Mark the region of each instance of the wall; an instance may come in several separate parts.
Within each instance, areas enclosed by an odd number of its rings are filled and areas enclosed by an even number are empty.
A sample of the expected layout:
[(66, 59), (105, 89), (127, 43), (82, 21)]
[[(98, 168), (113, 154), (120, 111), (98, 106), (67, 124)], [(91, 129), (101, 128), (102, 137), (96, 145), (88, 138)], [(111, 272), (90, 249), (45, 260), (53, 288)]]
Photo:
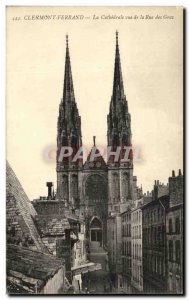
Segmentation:
[[(167, 286), (169, 294), (182, 294), (183, 292), (183, 232), (183, 177), (179, 169), (179, 175), (175, 177), (175, 173), (173, 170), (173, 176), (169, 178), (169, 187), (170, 205), (166, 215), (166, 228), (167, 250), (167, 261), (168, 259), (167, 268)], [(176, 246), (180, 245), (180, 250), (176, 251)], [(172, 243), (172, 250), (169, 248)]]
[(62, 291), (64, 290), (64, 286), (65, 270), (63, 266), (53, 277), (49, 279), (41, 292), (43, 294), (59, 294), (61, 289)]
[(131, 258), (131, 212), (130, 208), (126, 208), (128, 209), (123, 213), (121, 214), (122, 226), (122, 279), (119, 275), (120, 280), (119, 285), (125, 293), (127, 293), (131, 292), (131, 273), (132, 269)]
[(170, 177), (169, 180), (169, 185), (170, 203), (170, 207), (174, 207), (173, 206), (178, 204), (183, 203), (183, 177), (181, 174), (180, 176), (174, 177)]
[(85, 225), (83, 224), (81, 224), (80, 231), (78, 234), (79, 241), (78, 241), (74, 244), (74, 248), (75, 258), (73, 267), (78, 266), (83, 264), (86, 263), (86, 256), (85, 233)]
[[(183, 235), (183, 209), (181, 205), (180, 206), (168, 212), (166, 218), (166, 226), (167, 248), (167, 257), (168, 261), (167, 268), (167, 288), (169, 293), (172, 294), (182, 294), (183, 292)], [(169, 248), (169, 241), (173, 242), (172, 243), (172, 257), (170, 257)], [(178, 217), (179, 221), (180, 231), (176, 231), (176, 220)], [(180, 250), (178, 254), (176, 254), (176, 243), (179, 242), (180, 244)], [(170, 232), (169, 223), (170, 219), (172, 222), (172, 229)], [(179, 254), (179, 257), (176, 256)]]
[(166, 252), (165, 229), (165, 207), (168, 203), (168, 199), (166, 195), (164, 201), (155, 200), (146, 205), (142, 207), (142, 226), (143, 246), (142, 250), (143, 254), (143, 285), (145, 293), (166, 293)]
[(143, 276), (142, 255), (142, 211), (140, 208), (133, 210), (131, 214), (131, 225), (132, 223), (131, 230), (131, 234), (132, 244), (131, 248), (132, 254), (132, 279), (131, 281), (133, 286), (139, 291), (143, 291)]
[(63, 215), (65, 210), (64, 202), (63, 201), (51, 200), (43, 200), (37, 199), (39, 200), (33, 200), (33, 202), (32, 202), (35, 209), (39, 215), (47, 215), (58, 214)]
[(108, 249), (109, 267), (110, 271), (112, 274), (119, 273), (122, 271), (121, 250), (122, 245), (121, 226), (121, 216), (119, 215), (117, 216), (113, 216), (108, 218)]

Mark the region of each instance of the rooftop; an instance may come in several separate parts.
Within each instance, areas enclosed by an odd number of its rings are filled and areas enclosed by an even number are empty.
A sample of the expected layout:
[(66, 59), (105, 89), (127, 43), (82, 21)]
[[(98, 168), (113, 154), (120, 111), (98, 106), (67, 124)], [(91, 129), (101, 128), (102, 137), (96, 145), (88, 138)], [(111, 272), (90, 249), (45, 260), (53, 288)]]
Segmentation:
[[(46, 282), (55, 275), (58, 271), (63, 265), (65, 261), (58, 259), (54, 256), (37, 251), (34, 251), (30, 249), (13, 245), (8, 245), (7, 250), (7, 273), (8, 287), (15, 288), (19, 292), (21, 289), (21, 292), (25, 291), (25, 293), (32, 293), (36, 292), (37, 287), (38, 291), (42, 289)], [(12, 292), (15, 294), (15, 290)], [(11, 293), (10, 289), (8, 292)]]
[(36, 216), (35, 217), (35, 222), (38, 229), (42, 237), (43, 236), (58, 235), (62, 235), (65, 233), (65, 229), (70, 229), (70, 223), (69, 223), (67, 218), (60, 215), (38, 215)]
[[(19, 225), (24, 233), (28, 235), (33, 241), (37, 250), (44, 252), (48, 252), (45, 246), (42, 241), (34, 223), (33, 219), (37, 214), (31, 202), (27, 196), (21, 184), (8, 162), (7, 161), (6, 168), (6, 192), (7, 210), (14, 211), (15, 207), (17, 208), (17, 213), (23, 218), (19, 218)], [(14, 224), (11, 218), (9, 220), (7, 216), (7, 225), (9, 222), (11, 226)], [(14, 199), (14, 201), (11, 200)]]

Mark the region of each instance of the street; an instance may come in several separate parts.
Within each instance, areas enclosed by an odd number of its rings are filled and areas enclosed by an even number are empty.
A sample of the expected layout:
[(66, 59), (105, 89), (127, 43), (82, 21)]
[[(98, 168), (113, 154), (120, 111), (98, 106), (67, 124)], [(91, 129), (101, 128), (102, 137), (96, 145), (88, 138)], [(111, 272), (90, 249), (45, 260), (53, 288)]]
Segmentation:
[(112, 288), (111, 287), (111, 282), (109, 277), (109, 273), (107, 270), (107, 254), (105, 250), (100, 247), (99, 249), (95, 249), (91, 251), (90, 257), (90, 261), (97, 263), (100, 263), (102, 266), (102, 270), (94, 271), (95, 272), (90, 272), (84, 275), (83, 282), (83, 289), (86, 293), (93, 294), (102, 294), (111, 293)]

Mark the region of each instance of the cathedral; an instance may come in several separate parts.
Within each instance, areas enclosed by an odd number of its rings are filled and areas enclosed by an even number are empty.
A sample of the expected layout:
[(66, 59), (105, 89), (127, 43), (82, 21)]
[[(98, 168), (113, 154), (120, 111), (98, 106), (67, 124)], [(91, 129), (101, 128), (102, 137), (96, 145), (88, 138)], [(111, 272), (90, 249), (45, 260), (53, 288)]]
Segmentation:
[[(124, 211), (128, 205), (138, 198), (138, 193), (141, 192), (137, 187), (137, 178), (133, 174), (133, 159), (132, 146), (131, 117), (128, 108), (128, 103), (124, 91), (124, 87), (122, 75), (120, 54), (118, 38), (118, 32), (116, 32), (115, 62), (114, 66), (113, 89), (107, 117), (107, 146), (110, 154), (106, 162), (101, 155), (95, 142), (95, 137), (93, 137), (94, 144), (85, 162), (81, 154), (77, 160), (73, 158), (79, 150), (82, 149), (82, 139), (81, 120), (75, 99), (68, 40), (68, 36), (66, 36), (66, 47), (65, 68), (63, 94), (59, 108), (59, 113), (57, 127), (57, 157), (56, 161), (57, 183), (57, 191), (56, 196), (57, 200), (65, 202), (65, 206), (77, 212), (81, 218), (85, 219), (87, 231), (87, 237), (90, 243), (98, 243), (102, 247), (106, 247), (107, 243), (107, 220), (109, 216), (118, 214)], [(72, 152), (70, 155), (66, 155), (60, 160), (61, 148), (65, 149), (71, 146)], [(130, 149), (128, 156), (129, 160), (124, 160), (126, 148)], [(91, 153), (99, 154), (91, 161)], [(120, 154), (117, 160), (115, 154), (118, 149)]]

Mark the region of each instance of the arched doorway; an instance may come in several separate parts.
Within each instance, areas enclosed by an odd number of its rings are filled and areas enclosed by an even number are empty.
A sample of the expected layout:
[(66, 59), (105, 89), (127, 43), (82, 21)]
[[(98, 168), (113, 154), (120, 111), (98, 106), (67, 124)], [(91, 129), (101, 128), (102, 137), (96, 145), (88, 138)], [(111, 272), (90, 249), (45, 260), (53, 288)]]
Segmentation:
[(102, 227), (102, 222), (96, 217), (94, 217), (90, 225), (90, 238), (91, 246), (98, 247), (102, 247), (103, 242)]
[(84, 182), (84, 194), (86, 214), (87, 218), (89, 222), (87, 226), (87, 236), (90, 242), (90, 248), (95, 248), (102, 247), (102, 249), (107, 242), (107, 230), (106, 223), (108, 212), (107, 206), (108, 200), (108, 190), (107, 177), (104, 175), (94, 173), (88, 175)]

